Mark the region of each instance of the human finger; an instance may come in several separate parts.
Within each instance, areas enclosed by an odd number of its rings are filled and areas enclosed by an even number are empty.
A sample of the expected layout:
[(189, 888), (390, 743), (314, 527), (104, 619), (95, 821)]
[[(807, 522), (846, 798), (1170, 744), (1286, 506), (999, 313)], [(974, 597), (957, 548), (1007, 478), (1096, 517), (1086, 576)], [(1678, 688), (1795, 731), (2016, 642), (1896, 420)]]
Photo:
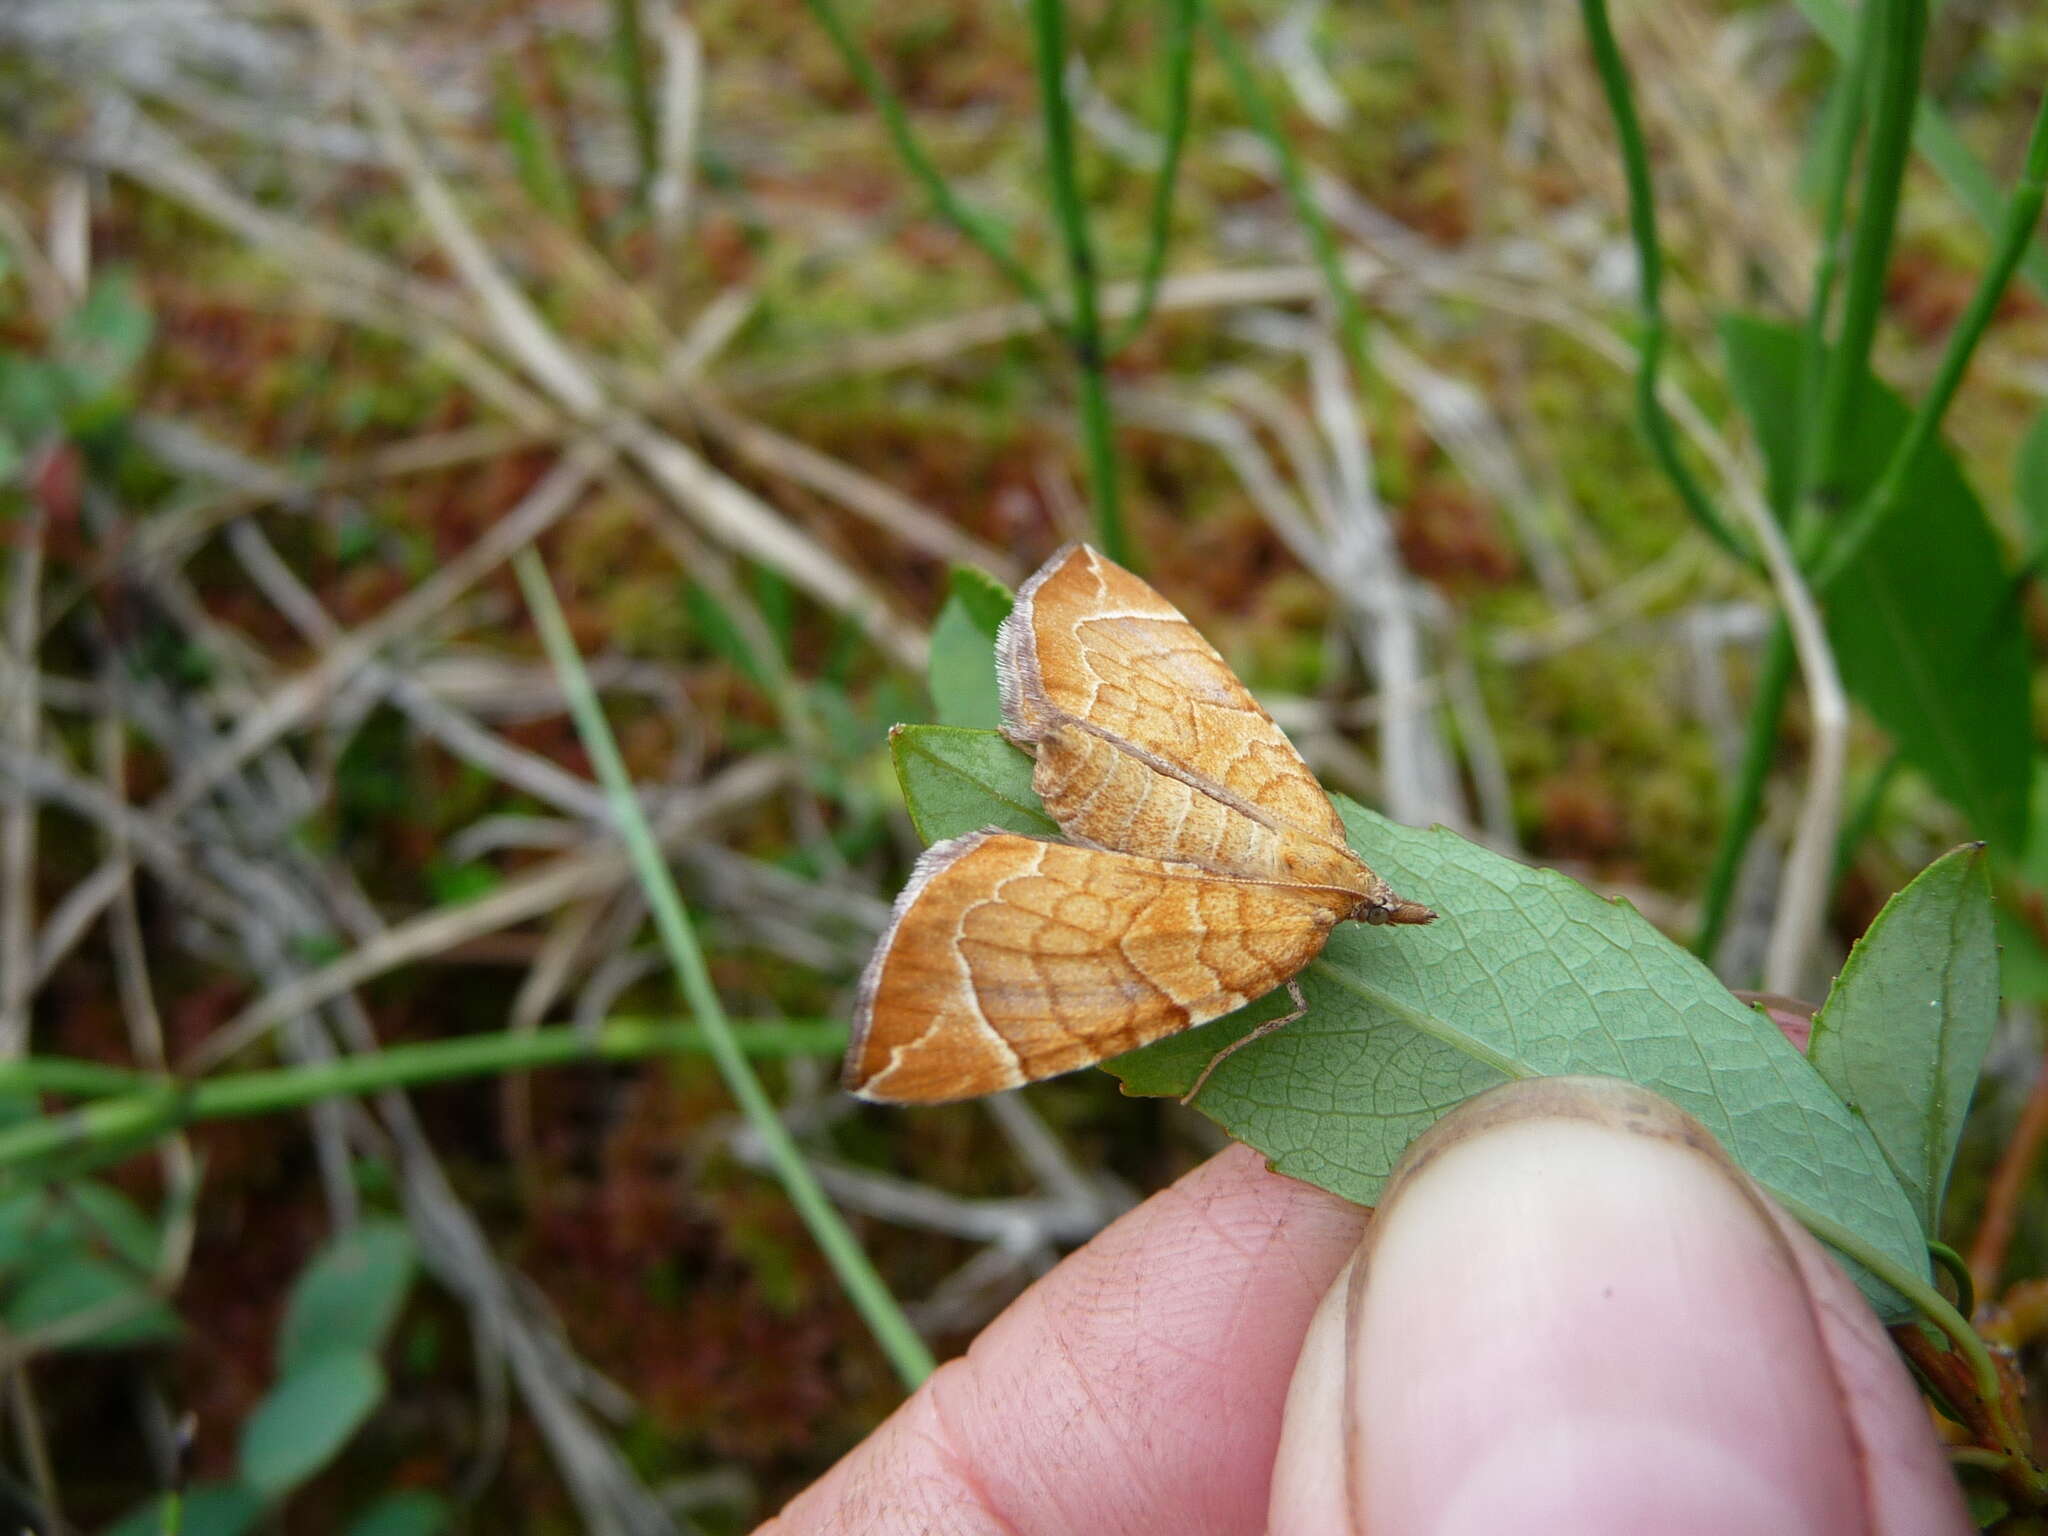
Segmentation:
[(1464, 1532), (1770, 1532), (1887, 1536), (1969, 1530), (1960, 1500), (1910, 1382), (1856, 1288), (1804, 1231), (1778, 1214), (1698, 1123), (1655, 1095), (1612, 1079), (1549, 1079), (1516, 1084), (1475, 1099), (1422, 1137), (1397, 1170), (1366, 1243), (1318, 1307), (1291, 1390), (1274, 1482), (1271, 1530), (1446, 1536)]

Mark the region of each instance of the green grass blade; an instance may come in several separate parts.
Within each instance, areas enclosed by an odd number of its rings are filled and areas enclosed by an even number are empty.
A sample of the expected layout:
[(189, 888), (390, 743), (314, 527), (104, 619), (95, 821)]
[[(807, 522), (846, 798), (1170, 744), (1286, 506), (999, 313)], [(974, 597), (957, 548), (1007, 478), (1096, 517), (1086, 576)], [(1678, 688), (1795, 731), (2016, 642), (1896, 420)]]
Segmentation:
[(1807, 468), (1806, 499), (1826, 499), (1838, 491), (1884, 295), (1884, 281), (1896, 229), (1901, 187), (1910, 144), (1926, 19), (1924, 0), (1873, 0), (1864, 25), (1871, 29), (1871, 122), (1853, 243), (1845, 281), (1840, 332), (1822, 376), (1817, 415), (1806, 423), (1810, 435), (1800, 456)]
[(684, 905), (646, 819), (539, 556), (528, 550), (515, 559), (517, 575), (567, 699), (585, 747), (607, 791), (617, 829), (635, 868), (664, 946), (696, 1022), (703, 1028), (712, 1056), (790, 1198), (905, 1386), (916, 1387), (933, 1369), (932, 1357), (811, 1171), (733, 1035)]
[(1138, 303), (1108, 348), (1113, 356), (1144, 330), (1154, 309), (1170, 243), (1171, 216), (1190, 112), (1195, 0), (1169, 0), (1169, 31), (1162, 64), (1167, 98), (1163, 148), (1149, 212), (1146, 252), (1141, 268)]
[[(1912, 127), (1912, 143), (1956, 197), (1987, 231), (1997, 230), (2003, 201), (1996, 181), (1971, 152), (1937, 107), (1923, 100), (1916, 111)], [(1857, 22), (1855, 12), (1841, 0), (1795, 0), (1798, 9), (1827, 45), (1845, 58), (1853, 51)], [(2042, 296), (2048, 296), (2048, 244), (2037, 237), (2029, 241), (2019, 263), (2020, 271)]]
[(1640, 334), (1636, 386), (1638, 423), (1659, 465), (1692, 520), (1729, 553), (1748, 564), (1751, 555), (1716, 510), (1679, 453), (1676, 438), (1657, 392), (1657, 381), (1668, 333), (1661, 301), (1662, 261), (1646, 145), (1626, 68), (1608, 18), (1605, 0), (1581, 0), (1581, 10), (1595, 62), (1615, 125), (1628, 188), (1630, 228), (1638, 260)]
[(1035, 307), (1055, 334), (1065, 329), (1043, 285), (1015, 255), (995, 225), (963, 202), (914, 136), (903, 103), (887, 85), (853, 37), (833, 0), (804, 0), (879, 115), (901, 162), (924, 190), (935, 210), (987, 256), (1017, 291)]
[(1030, 5), (1052, 200), (1068, 269), (1072, 316), (1069, 338), (1080, 370), (1080, 413), (1097, 537), (1104, 554), (1128, 568), (1141, 569), (1138, 553), (1125, 528), (1107, 385), (1107, 357), (1100, 319), (1097, 266), (1080, 184), (1074, 132), (1074, 114), (1066, 89), (1065, 0), (1032, 0)]

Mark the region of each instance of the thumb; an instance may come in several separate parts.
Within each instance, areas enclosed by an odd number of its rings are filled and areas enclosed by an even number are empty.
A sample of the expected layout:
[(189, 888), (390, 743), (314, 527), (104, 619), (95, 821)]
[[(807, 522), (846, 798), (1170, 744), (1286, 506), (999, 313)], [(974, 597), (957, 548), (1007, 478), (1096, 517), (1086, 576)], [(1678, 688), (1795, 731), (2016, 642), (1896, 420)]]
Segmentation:
[(1697, 1122), (1654, 1094), (1615, 1080), (1584, 1078), (1521, 1081), (1478, 1097), (1422, 1136), (1396, 1169), (1364, 1243), (1319, 1305), (1290, 1386), (1272, 1490), (1270, 1531), (1444, 1536), (1511, 1531), (1584, 1533), (1769, 1531), (1789, 1535), (1918, 1536), (1971, 1529), (1926, 1415), (1876, 1318), (1822, 1249), (1762, 1196)]

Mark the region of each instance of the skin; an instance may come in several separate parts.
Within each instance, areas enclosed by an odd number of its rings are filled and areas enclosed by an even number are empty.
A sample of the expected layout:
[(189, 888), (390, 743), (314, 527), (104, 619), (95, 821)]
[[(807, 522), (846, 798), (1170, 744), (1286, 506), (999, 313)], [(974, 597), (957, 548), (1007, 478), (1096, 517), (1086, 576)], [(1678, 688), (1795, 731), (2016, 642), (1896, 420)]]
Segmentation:
[(1740, 1174), (1696, 1122), (1627, 1084), (1583, 1078), (1514, 1084), (1470, 1102), (1415, 1144), (1390, 1183), (1377, 1217), (1275, 1173), (1241, 1146), (1224, 1152), (1117, 1222), (1039, 1282), (762, 1533), (1247, 1533), (1605, 1533), (1754, 1531), (1937, 1536), (1971, 1529), (1924, 1410), (1875, 1317), (1824, 1251)]

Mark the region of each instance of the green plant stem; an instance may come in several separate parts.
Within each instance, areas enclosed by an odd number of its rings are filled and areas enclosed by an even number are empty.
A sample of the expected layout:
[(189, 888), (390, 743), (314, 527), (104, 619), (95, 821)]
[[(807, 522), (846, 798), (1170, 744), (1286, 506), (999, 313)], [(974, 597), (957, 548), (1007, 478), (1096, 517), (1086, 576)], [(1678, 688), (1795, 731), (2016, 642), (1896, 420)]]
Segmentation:
[(1034, 307), (1054, 334), (1065, 334), (1065, 327), (1043, 285), (1013, 254), (995, 226), (961, 201), (913, 134), (903, 105), (853, 39), (833, 0), (804, 0), (880, 116), (897, 155), (928, 196), (935, 210), (987, 256), (1017, 291)]
[(1656, 460), (1694, 522), (1728, 552), (1750, 565), (1754, 558), (1715, 509), (1679, 453), (1675, 434), (1658, 394), (1658, 376), (1667, 339), (1667, 327), (1661, 304), (1662, 261), (1647, 149), (1626, 68), (1612, 30), (1604, 0), (1581, 0), (1581, 10), (1594, 60), (1614, 122), (1628, 190), (1630, 227), (1638, 261), (1640, 340), (1635, 384), (1638, 422)]
[(1030, 7), (1052, 200), (1068, 268), (1073, 318), (1068, 337), (1081, 374), (1080, 413), (1096, 530), (1103, 552), (1116, 562), (1137, 569), (1137, 558), (1124, 525), (1106, 375), (1107, 359), (1100, 319), (1097, 269), (1079, 177), (1071, 106), (1065, 86), (1066, 57), (1064, 0), (1031, 0)]
[(1194, 12), (1196, 0), (1168, 0), (1169, 28), (1163, 63), (1167, 99), (1161, 163), (1156, 176), (1149, 213), (1147, 245), (1142, 266), (1137, 304), (1108, 348), (1112, 356), (1122, 351), (1145, 327), (1152, 317), (1169, 249), (1172, 207), (1189, 118), (1193, 56)]
[[(1912, 142), (1950, 191), (1988, 232), (1997, 228), (2002, 198), (1994, 178), (1975, 157), (1935, 105), (1923, 100), (1916, 111)], [(1795, 4), (1819, 37), (1839, 55), (1846, 57), (1854, 52), (1859, 15), (1841, 0), (1794, 0)], [(2020, 271), (2040, 294), (2048, 298), (2048, 244), (2037, 238), (2030, 242), (2020, 262)]]
[(1856, 1232), (1799, 1201), (1776, 1194), (1779, 1205), (1826, 1244), (1857, 1261), (1898, 1292), (1945, 1334), (1954, 1348), (1968, 1362), (1976, 1389), (2003, 1446), (2017, 1457), (2037, 1491), (2048, 1485), (2048, 1476), (2031, 1467), (2030, 1446), (2007, 1417), (1998, 1372), (1982, 1339), (1925, 1275), (1905, 1272), (1880, 1250), (1863, 1242)]
[[(1869, 74), (1869, 32), (1859, 28), (1824, 130), (1825, 185), (1821, 237), (1801, 355), (1799, 389), (1801, 422), (1817, 420), (1819, 390), (1826, 367), (1828, 322), (1839, 264), (1848, 189)], [(1811, 465), (1795, 464), (1795, 476), (1773, 500), (1780, 523), (1790, 529), (1804, 509), (1799, 490), (1810, 480)], [(1800, 450), (1802, 457), (1811, 450), (1810, 440), (1802, 435)]]
[(74, 1058), (33, 1056), (13, 1059), (0, 1064), (0, 1093), (34, 1094), (49, 1093), (75, 1098), (103, 1098), (131, 1092), (150, 1082), (149, 1075), (118, 1067)]
[(1371, 389), (1375, 379), (1363, 309), (1350, 285), (1345, 281), (1334, 234), (1310, 188), (1307, 175), (1269, 97), (1232, 32), (1217, 14), (1212, 0), (1198, 0), (1206, 26), (1222, 60), (1244, 113), (1275, 158), (1284, 188), (1309, 241), (1337, 318), (1340, 339), (1360, 390)]
[(1957, 1292), (1955, 1305), (1959, 1315), (1967, 1318), (1974, 1315), (1976, 1301), (1974, 1277), (1966, 1260), (1947, 1244), (1930, 1239), (1928, 1243), (1929, 1255), (1936, 1266), (1948, 1275)]
[(1871, 0), (1862, 23), (1869, 30), (1871, 121), (1854, 237), (1845, 282), (1841, 328), (1823, 376), (1817, 418), (1802, 424), (1808, 437), (1800, 457), (1808, 472), (1801, 500), (1825, 502), (1837, 496), (1883, 299), (1885, 278), (1896, 227), (1901, 184), (1910, 147), (1926, 16), (1924, 0)]
[(644, 204), (657, 169), (659, 136), (652, 88), (650, 83), (640, 0), (610, 0), (613, 60), (626, 99), (627, 113), (635, 155), (635, 203)]
[(1764, 787), (1775, 751), (1777, 725), (1795, 668), (1796, 656), (1788, 625), (1781, 619), (1775, 623), (1765, 648), (1746, 729), (1744, 754), (1703, 895), (1700, 925), (1692, 945), (1694, 953), (1710, 964), (1722, 938), (1749, 839), (1760, 815)]
[(516, 572), (574, 716), (582, 742), (606, 790), (616, 827), (638, 876), (662, 942), (694, 1018), (704, 1032), (710, 1053), (800, 1216), (906, 1387), (915, 1387), (934, 1369), (932, 1357), (818, 1182), (744, 1054), (727, 1019), (683, 903), (641, 807), (541, 561), (531, 549), (514, 558)]
[(1825, 588), (1862, 553), (1870, 538), (1898, 510), (1915, 461), (1935, 437), (2038, 223), (2048, 191), (2048, 97), (2044, 97), (2032, 130), (2022, 171), (2008, 202), (1996, 249), (1965, 311), (1951, 331), (1935, 378), (1918, 406), (1908, 430), (1894, 450), (1875, 487), (1839, 529), (1830, 535), (1826, 551), (1814, 570), (1815, 586)]
[[(1862, 22), (1869, 35), (1851, 50), (1852, 61), (1868, 57), (1872, 124), (1844, 299), (1841, 334), (1824, 367), (1816, 413), (1803, 419), (1800, 449), (1801, 479), (1791, 521), (1795, 550), (1810, 568), (1827, 533), (1814, 503), (1834, 494), (1878, 319), (1914, 110), (1925, 21), (1924, 0), (1873, 0)], [(1710, 958), (1724, 929), (1737, 875), (1756, 824), (1793, 664), (1789, 633), (1782, 619), (1774, 627), (1748, 723), (1744, 759), (1703, 899), (1701, 925), (1693, 947), (1702, 958)], [(1848, 562), (1831, 559), (1811, 580), (1816, 599), (1824, 599)], [(1827, 297), (1818, 286), (1807, 337), (1809, 350), (1817, 345), (1815, 328), (1824, 325)]]
[(499, 60), (493, 70), (493, 103), (496, 126), (511, 155), (520, 184), (536, 207), (565, 227), (576, 230), (580, 224), (579, 204), (551, 134), (517, 67), (508, 56)]
[[(47, 1115), (0, 1129), (0, 1170), (71, 1148), (116, 1144), (141, 1134), (205, 1121), (285, 1112), (317, 1102), (460, 1079), (589, 1062), (624, 1062), (710, 1049), (708, 1033), (697, 1023), (619, 1016), (595, 1031), (566, 1026), (415, 1042), (304, 1066), (229, 1074), (191, 1082), (63, 1058), (26, 1058), (6, 1065), (0, 1084), (68, 1095), (82, 1093), (84, 1083), (103, 1084), (96, 1102), (61, 1114)], [(736, 1045), (749, 1056), (833, 1055), (844, 1048), (847, 1029), (834, 1021), (736, 1021), (729, 1026)]]

